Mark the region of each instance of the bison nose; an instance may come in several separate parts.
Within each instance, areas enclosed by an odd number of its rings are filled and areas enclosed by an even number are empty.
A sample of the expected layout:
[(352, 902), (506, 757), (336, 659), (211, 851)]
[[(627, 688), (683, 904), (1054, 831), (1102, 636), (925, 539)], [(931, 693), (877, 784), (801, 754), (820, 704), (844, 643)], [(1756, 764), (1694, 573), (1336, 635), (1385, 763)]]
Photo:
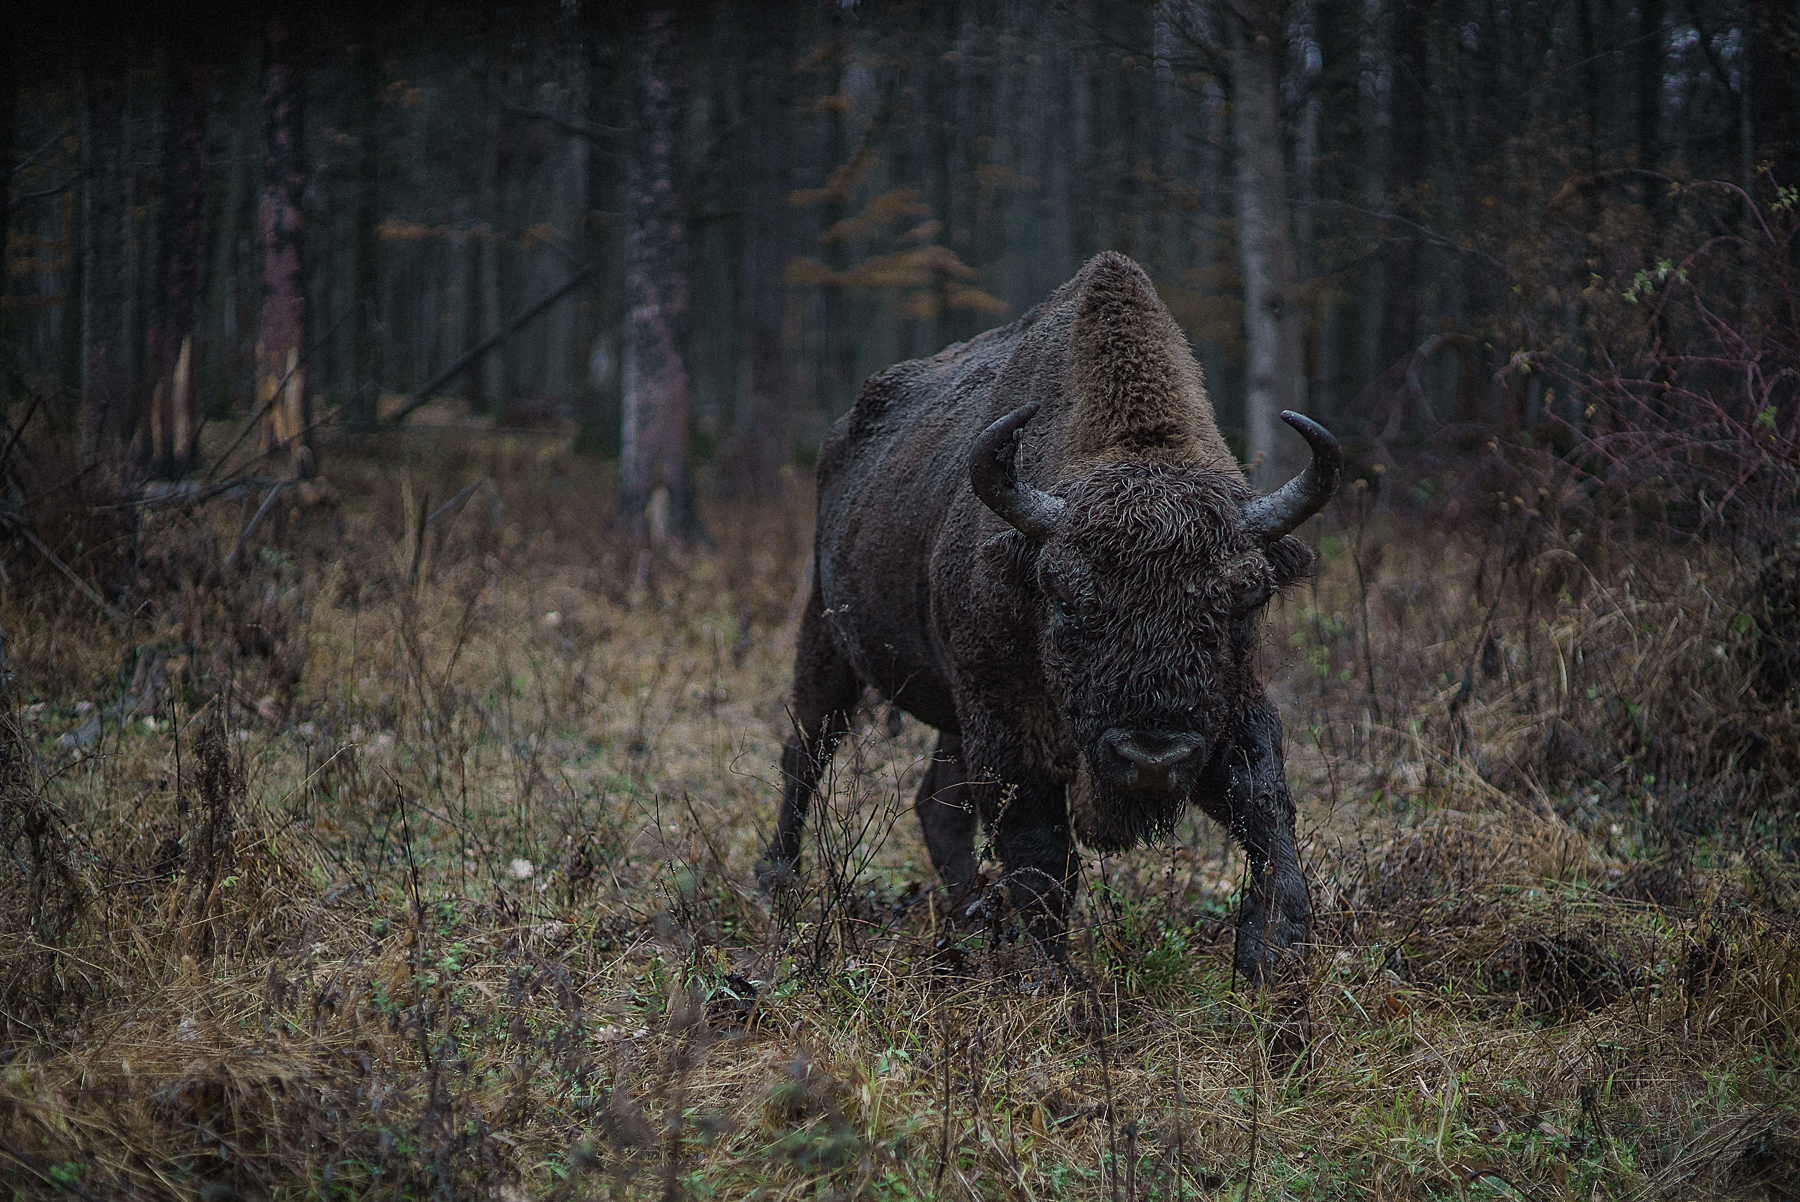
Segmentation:
[(1187, 732), (1141, 731), (1114, 729), (1106, 733), (1102, 740), (1112, 753), (1136, 769), (1132, 774), (1135, 783), (1167, 785), (1170, 772), (1190, 758), (1199, 747), (1201, 740), (1199, 735)]

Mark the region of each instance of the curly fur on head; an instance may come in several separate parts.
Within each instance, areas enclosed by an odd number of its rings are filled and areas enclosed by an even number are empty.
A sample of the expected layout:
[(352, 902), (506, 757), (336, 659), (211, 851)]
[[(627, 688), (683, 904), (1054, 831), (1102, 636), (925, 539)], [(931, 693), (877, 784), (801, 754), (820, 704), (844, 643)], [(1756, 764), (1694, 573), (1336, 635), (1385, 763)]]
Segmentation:
[(1062, 484), (1055, 491), (1070, 505), (1058, 536), (1079, 545), (1124, 554), (1135, 560), (1171, 565), (1198, 565), (1215, 560), (1228, 551), (1253, 549), (1241, 536), (1241, 510), (1253, 493), (1241, 476), (1194, 469), (1184, 464), (1137, 460), (1106, 463)]
[(1265, 548), (1243, 529), (1240, 510), (1251, 493), (1240, 476), (1173, 464), (1138, 461), (1104, 464), (1058, 487), (1068, 515), (1055, 536), (1015, 570), (1023, 577), (1034, 573), (1048, 609), (1040, 652), (1069, 730), (1081, 752), (1081, 767), (1070, 787), (1071, 810), (1082, 842), (1103, 849), (1120, 849), (1171, 830), (1187, 803), (1186, 789), (1172, 793), (1129, 788), (1094, 767), (1105, 755), (1101, 741), (1112, 728), (1196, 732), (1204, 750), (1189, 766), (1182, 782), (1190, 788), (1229, 718), (1260, 692), (1254, 661), (1257, 623), (1266, 600), (1311, 567), (1311, 550), (1293, 538)]

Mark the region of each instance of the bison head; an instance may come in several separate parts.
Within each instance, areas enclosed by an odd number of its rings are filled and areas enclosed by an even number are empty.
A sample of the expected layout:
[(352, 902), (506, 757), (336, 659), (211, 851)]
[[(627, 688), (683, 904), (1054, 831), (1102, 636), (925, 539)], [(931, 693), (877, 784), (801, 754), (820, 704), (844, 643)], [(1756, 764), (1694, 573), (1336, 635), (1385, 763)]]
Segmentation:
[(1045, 492), (1017, 480), (1013, 465), (1017, 431), (1037, 412), (1033, 403), (994, 423), (979, 439), (971, 460), (971, 479), (979, 498), (1012, 526), (1016, 581), (1037, 599), (1042, 663), (1065, 729), (1081, 752), (1093, 804), (1122, 842), (1145, 838), (1172, 825), (1238, 715), (1258, 700), (1254, 664), (1257, 620), (1270, 597), (1309, 569), (1313, 553), (1290, 533), (1325, 504), (1336, 490), (1342, 462), (1336, 440), (1316, 422), (1290, 411), (1281, 416), (1312, 445), (1313, 461), (1303, 474), (1266, 497), (1254, 497), (1238, 475), (1144, 459), (1102, 464)]

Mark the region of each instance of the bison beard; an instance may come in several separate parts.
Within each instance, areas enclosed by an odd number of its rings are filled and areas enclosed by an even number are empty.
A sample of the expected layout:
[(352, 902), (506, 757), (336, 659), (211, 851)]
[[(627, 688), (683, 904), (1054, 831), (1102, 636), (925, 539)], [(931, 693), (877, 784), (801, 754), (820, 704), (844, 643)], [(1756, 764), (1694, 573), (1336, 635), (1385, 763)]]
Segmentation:
[(1060, 963), (1076, 868), (1071, 831), (1092, 848), (1118, 851), (1170, 831), (1190, 803), (1226, 825), (1247, 852), (1251, 877), (1239, 912), (1236, 969), (1256, 980), (1309, 934), (1310, 907), (1294, 841), (1295, 811), (1283, 771), (1280, 721), (1254, 671), (1258, 621), (1270, 597), (1311, 569), (1313, 553), (1290, 533), (1331, 498), (1341, 469), (1336, 441), (1306, 417), (1282, 415), (1313, 447), (1313, 465), (1274, 494), (1255, 498), (1218, 432), (1196, 361), (1144, 273), (1122, 255), (1104, 254), (1018, 322), (873, 377), (821, 447), (815, 574), (795, 656), (795, 731), (783, 751), (784, 802), (760, 877), (771, 888), (795, 871), (806, 808), (865, 687), (941, 732), (916, 802), (932, 862), (954, 896), (974, 883), (976, 818), (988, 829), (1003, 866), (1007, 898), (1044, 952)]

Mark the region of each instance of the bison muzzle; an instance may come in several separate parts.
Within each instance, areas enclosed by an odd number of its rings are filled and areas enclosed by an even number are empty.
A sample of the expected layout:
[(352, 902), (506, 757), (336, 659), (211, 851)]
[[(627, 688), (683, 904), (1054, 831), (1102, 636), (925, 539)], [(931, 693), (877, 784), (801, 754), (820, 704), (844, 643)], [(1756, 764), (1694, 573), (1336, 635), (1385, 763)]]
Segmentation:
[(793, 734), (783, 750), (784, 803), (760, 875), (770, 887), (794, 872), (808, 802), (866, 687), (941, 733), (916, 801), (931, 859), (953, 896), (973, 883), (978, 817), (1000, 857), (1007, 900), (1025, 915), (1027, 932), (1059, 963), (1077, 866), (1073, 837), (1096, 850), (1121, 850), (1170, 831), (1190, 802), (1226, 825), (1246, 851), (1250, 876), (1237, 920), (1236, 968), (1254, 980), (1309, 934), (1310, 905), (1295, 846), (1295, 811), (1283, 768), (1281, 723), (1255, 671), (1259, 619), (1270, 598), (1312, 569), (1312, 550), (1290, 534), (1333, 496), (1342, 461), (1333, 437), (1305, 416), (1282, 416), (1312, 446), (1311, 466), (1271, 495), (1255, 496), (1218, 430), (1197, 361), (1145, 274), (1125, 256), (1104, 253), (1018, 322), (873, 376), (821, 446), (814, 576), (796, 651)]

